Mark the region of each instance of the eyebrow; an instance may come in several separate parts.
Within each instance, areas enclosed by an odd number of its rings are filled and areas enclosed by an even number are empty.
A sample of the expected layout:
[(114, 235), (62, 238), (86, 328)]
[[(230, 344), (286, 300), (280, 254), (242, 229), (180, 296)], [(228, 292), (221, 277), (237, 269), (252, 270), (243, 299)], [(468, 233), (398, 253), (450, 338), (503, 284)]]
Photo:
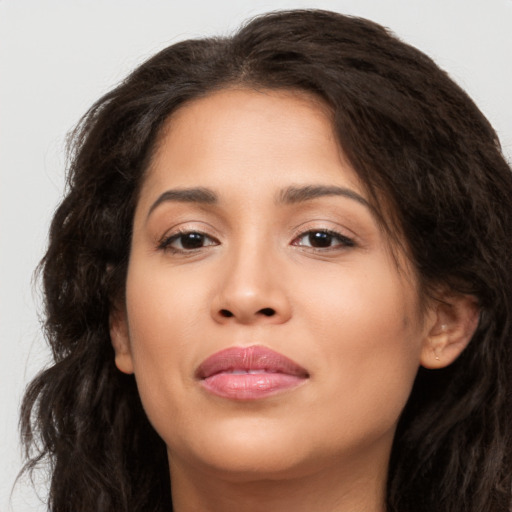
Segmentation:
[[(373, 211), (372, 207), (366, 199), (351, 189), (336, 186), (318, 185), (308, 185), (306, 186), (290, 186), (279, 192), (276, 198), (277, 204), (295, 204), (309, 201), (318, 198), (326, 196), (342, 196), (356, 201)], [(161, 194), (151, 206), (148, 212), (147, 217), (161, 204), (167, 202), (177, 202), (207, 204), (210, 205), (218, 203), (218, 197), (212, 190), (202, 187), (195, 187), (191, 188), (175, 189), (168, 190)]]
[(373, 209), (368, 201), (363, 197), (351, 189), (337, 186), (313, 185), (306, 186), (292, 186), (288, 187), (279, 193), (278, 198), (278, 203), (293, 204), (304, 202), (326, 196), (342, 196), (356, 201), (372, 210)]
[(218, 202), (217, 195), (209, 189), (202, 187), (194, 187), (196, 188), (173, 189), (167, 191), (161, 194), (149, 209), (147, 217), (161, 204), (165, 202), (178, 202), (191, 203), (210, 204), (214, 204)]

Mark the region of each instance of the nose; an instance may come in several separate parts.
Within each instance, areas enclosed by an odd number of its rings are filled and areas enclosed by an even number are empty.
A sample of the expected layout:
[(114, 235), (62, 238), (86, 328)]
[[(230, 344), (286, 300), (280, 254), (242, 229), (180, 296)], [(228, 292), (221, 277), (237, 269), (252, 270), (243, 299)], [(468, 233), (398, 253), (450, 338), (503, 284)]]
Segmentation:
[(225, 263), (226, 270), (218, 276), (218, 290), (212, 302), (212, 316), (217, 323), (225, 323), (252, 324), (260, 323), (267, 324), (279, 324), (288, 321), (291, 316), (291, 306), (282, 269), (277, 260), (269, 251), (246, 250), (240, 251)]

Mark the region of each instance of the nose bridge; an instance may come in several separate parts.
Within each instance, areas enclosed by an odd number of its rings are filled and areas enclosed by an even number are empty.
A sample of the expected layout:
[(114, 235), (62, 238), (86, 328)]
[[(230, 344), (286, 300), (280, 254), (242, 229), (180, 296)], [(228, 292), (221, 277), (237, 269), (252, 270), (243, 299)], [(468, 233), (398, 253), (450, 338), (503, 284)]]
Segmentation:
[(251, 323), (259, 321), (272, 322), (285, 321), (289, 316), (290, 310), (280, 264), (280, 256), (269, 237), (260, 231), (247, 234), (229, 249), (225, 263), (226, 269), (219, 284), (219, 292), (214, 302), (213, 313), (217, 319), (230, 319), (244, 323)]

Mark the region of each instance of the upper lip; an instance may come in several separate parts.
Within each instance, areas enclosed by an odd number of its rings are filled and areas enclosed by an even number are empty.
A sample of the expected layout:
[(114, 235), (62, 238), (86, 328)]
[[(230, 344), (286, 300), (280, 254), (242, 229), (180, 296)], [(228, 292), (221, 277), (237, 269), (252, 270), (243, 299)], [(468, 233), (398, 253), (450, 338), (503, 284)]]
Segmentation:
[(258, 370), (267, 371), (273, 373), (282, 373), (290, 375), (294, 375), (305, 378), (309, 377), (307, 370), (285, 356), (266, 347), (255, 345), (247, 347), (231, 347), (215, 353), (204, 360), (199, 366), (196, 371), (196, 377), (199, 379), (205, 379), (219, 373), (234, 371), (243, 371)]

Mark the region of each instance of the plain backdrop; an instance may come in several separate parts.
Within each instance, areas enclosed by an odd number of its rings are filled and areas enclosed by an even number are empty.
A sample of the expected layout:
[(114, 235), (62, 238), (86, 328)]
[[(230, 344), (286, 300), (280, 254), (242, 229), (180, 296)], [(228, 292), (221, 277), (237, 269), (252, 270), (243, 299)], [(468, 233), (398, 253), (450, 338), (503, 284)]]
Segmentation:
[[(270, 0), (260, 1), (238, 0), (87, 0), (0, 0), (0, 512), (32, 512), (46, 509), (25, 477), (11, 493), (16, 475), (22, 465), (17, 430), (19, 404), (25, 385), (50, 359), (40, 329), (40, 294), (33, 280), (33, 272), (44, 251), (49, 221), (64, 189), (65, 135), (93, 102), (112, 87), (137, 65), (164, 46), (185, 38), (216, 34), (229, 34), (244, 20), (258, 13), (281, 8), (318, 7), (370, 18), (390, 28), (401, 38), (426, 52), (470, 94), (498, 131), (504, 150), (510, 162), (512, 151), (512, 0), (335, 0), (327, 1)], [(35, 482), (43, 498), (46, 490), (43, 474)]]

